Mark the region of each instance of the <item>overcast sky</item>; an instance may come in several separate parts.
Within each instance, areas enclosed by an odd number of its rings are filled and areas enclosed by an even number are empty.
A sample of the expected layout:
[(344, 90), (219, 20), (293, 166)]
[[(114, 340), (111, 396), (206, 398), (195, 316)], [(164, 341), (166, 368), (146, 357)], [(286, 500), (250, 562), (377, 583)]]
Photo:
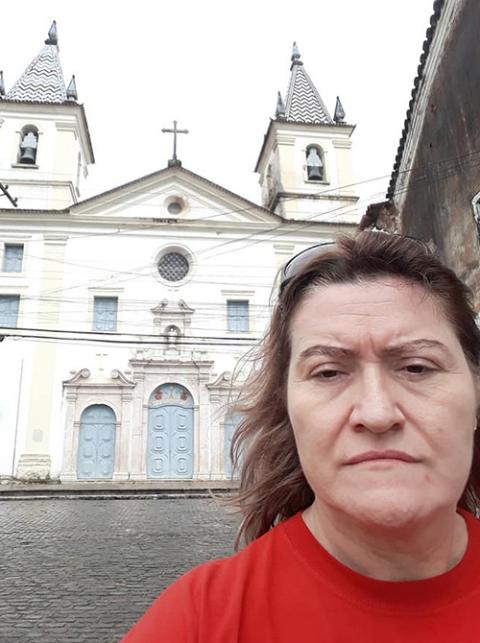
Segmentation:
[(26, 0), (8, 4), (3, 13), (0, 59), (7, 91), (41, 48), (52, 20), (57, 19), (61, 60), (66, 81), (75, 73), (80, 102), (85, 105), (96, 159), (82, 197), (86, 197), (164, 167), (171, 154), (172, 138), (160, 132), (175, 119), (191, 134), (179, 137), (179, 155), (185, 167), (254, 201), (259, 202), (258, 176), (252, 173), (270, 117), (274, 116), (277, 90), (284, 94), (288, 84), (292, 41), (297, 41), (306, 69), (332, 114), (337, 93), (341, 99), (349, 122), (358, 125), (353, 135), (355, 179), (360, 182), (382, 176), (357, 187), (364, 204), (384, 198), (434, 1), (430, 0), (316, 0), (245, 0), (233, 3), (227, 0), (137, 1), (111, 3), (89, 0)]

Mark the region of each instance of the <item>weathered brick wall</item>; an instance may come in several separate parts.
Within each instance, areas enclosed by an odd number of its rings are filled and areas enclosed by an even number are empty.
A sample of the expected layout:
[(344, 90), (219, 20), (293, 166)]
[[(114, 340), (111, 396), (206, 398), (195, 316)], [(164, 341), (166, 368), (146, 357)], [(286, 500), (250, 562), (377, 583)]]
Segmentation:
[(480, 22), (480, 2), (476, 0), (464, 0), (463, 8), (449, 35), (432, 89), (415, 159), (405, 201), (400, 214), (402, 232), (425, 240), (434, 239), (440, 256), (474, 291), (477, 309), (480, 310), (479, 238), (472, 207), (472, 199), (480, 190), (480, 50), (479, 44)]

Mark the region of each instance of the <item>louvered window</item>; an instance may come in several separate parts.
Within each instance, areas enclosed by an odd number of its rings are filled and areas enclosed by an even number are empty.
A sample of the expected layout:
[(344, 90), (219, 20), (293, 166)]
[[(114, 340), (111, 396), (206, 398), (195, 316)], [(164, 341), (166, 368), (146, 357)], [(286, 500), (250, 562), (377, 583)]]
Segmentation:
[(117, 327), (117, 321), (118, 297), (94, 297), (94, 308), (93, 331), (116, 331)]
[(228, 331), (235, 332), (249, 332), (249, 304), (248, 300), (227, 300), (227, 325)]
[(17, 325), (20, 296), (18, 295), (0, 295), (0, 326), (11, 327), (16, 327)]
[(3, 267), (3, 272), (21, 272), (22, 270), (23, 254), (24, 248), (22, 244), (5, 244), (4, 248)]

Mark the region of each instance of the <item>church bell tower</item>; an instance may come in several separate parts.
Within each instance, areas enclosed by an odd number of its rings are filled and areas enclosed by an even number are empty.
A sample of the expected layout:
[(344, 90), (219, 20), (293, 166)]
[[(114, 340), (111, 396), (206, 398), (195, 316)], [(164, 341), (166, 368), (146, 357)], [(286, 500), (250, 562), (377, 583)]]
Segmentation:
[[(8, 184), (12, 195), (18, 199), (18, 206), (23, 209), (61, 209), (74, 203), (80, 198), (82, 182), (88, 175), (88, 166), (95, 162), (84, 108), (78, 101), (75, 76), (66, 87), (59, 57), (57, 27), (54, 20), (43, 47), (14, 85), (6, 93), (3, 76), (0, 72), (0, 182)], [(0, 205), (4, 207), (10, 207), (6, 199)]]
[(262, 205), (287, 219), (329, 221), (352, 223), (358, 219), (356, 208), (357, 197), (354, 193), (351, 151), (351, 137), (355, 127), (346, 123), (344, 109), (337, 96), (333, 120), (304, 66), (296, 43), (294, 43), (291, 61), (291, 75), (285, 101), (280, 93), (278, 94), (275, 118), (271, 119), (255, 169), (260, 175), (259, 180), (262, 192)]

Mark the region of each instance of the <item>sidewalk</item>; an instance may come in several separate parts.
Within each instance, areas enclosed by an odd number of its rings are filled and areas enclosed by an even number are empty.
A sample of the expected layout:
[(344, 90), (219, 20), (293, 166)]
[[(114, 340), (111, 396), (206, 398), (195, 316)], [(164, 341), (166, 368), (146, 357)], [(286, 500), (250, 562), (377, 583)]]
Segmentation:
[(3, 482), (0, 486), (0, 500), (41, 499), (47, 498), (90, 499), (107, 498), (111, 499), (122, 498), (145, 498), (149, 497), (160, 498), (200, 498), (230, 495), (238, 488), (238, 480), (196, 480), (158, 480), (136, 481), (79, 481), (62, 483), (58, 481), (44, 482)]

